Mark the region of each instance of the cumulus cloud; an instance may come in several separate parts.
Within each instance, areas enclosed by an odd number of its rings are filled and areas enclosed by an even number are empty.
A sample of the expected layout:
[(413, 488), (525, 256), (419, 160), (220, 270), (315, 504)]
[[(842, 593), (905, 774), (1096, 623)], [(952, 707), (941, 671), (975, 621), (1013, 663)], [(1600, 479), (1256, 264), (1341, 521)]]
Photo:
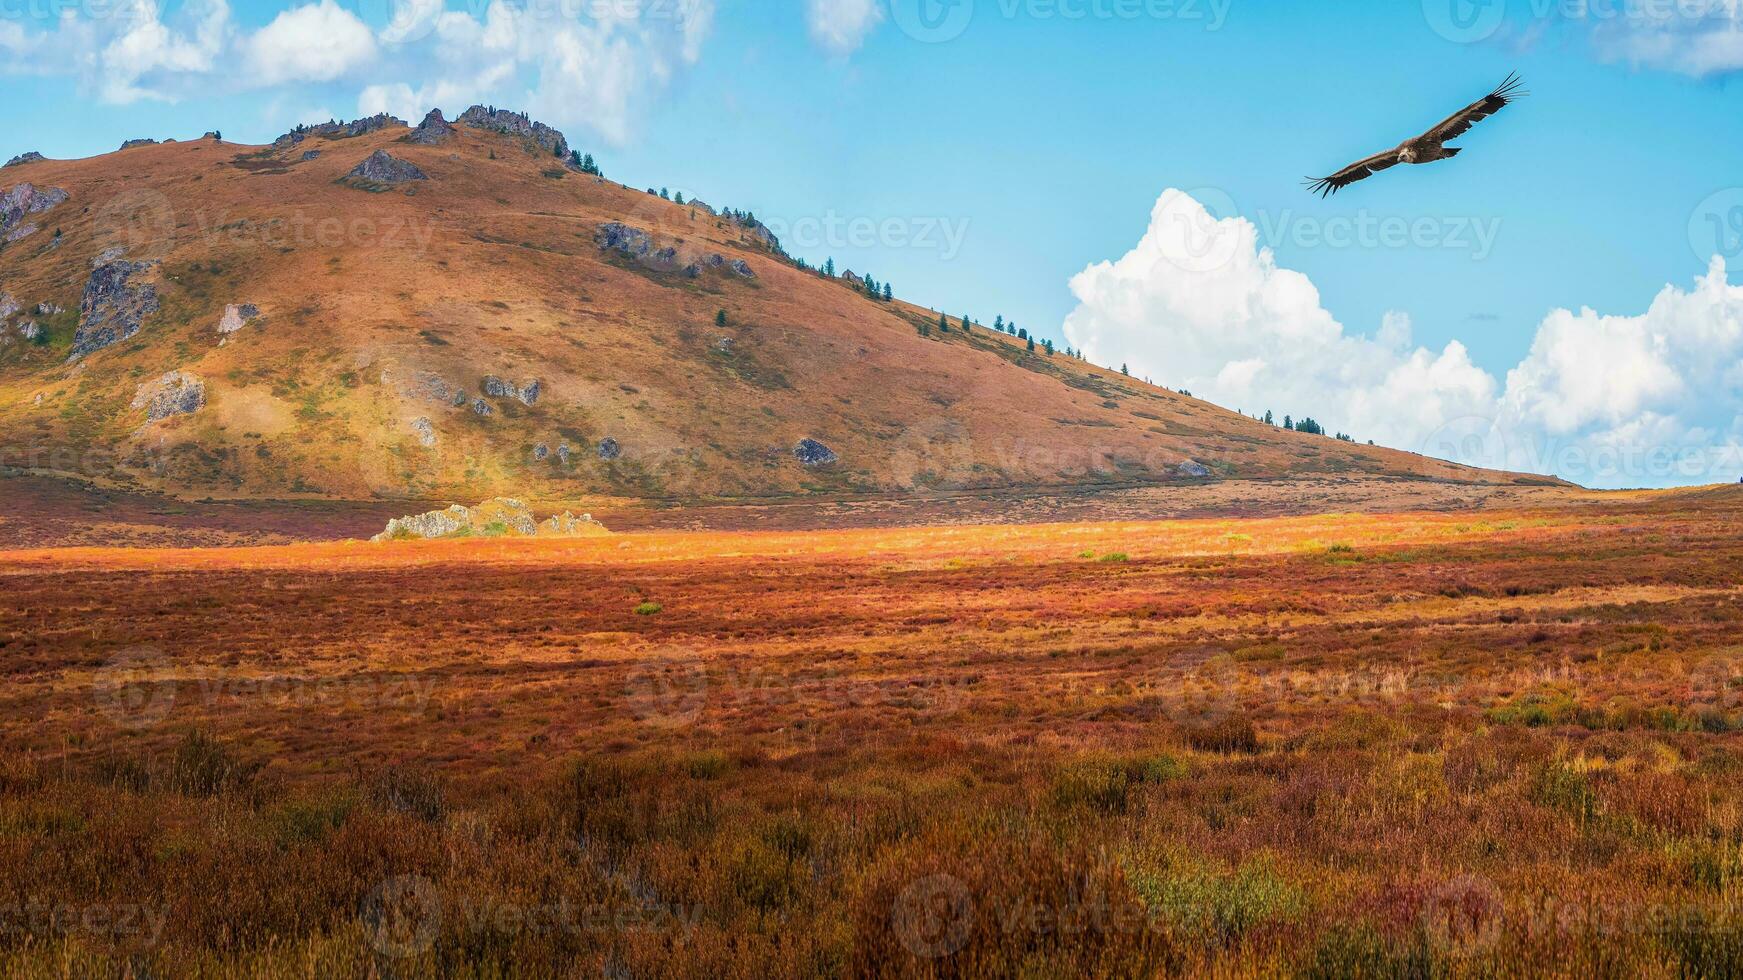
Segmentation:
[(588, 127), (610, 142), (626, 142), (644, 106), (699, 58), (714, 21), (716, 0), (663, 0), (659, 3), (526, 3), (519, 0), (480, 0), (452, 10), (441, 0), (379, 0), (380, 22), (372, 26), (340, 0), (296, 0), (255, 31), (236, 25), (227, 0), (187, 0), (168, 14), (158, 0), (116, 0), (103, 17), (72, 13), (42, 27), (0, 19), (0, 74), (74, 75), (98, 99), (113, 104), (260, 88), (291, 91), (300, 86), (353, 82), (359, 108), (367, 113), (386, 109), (409, 119), (432, 107), (487, 102), (524, 109), (555, 125)]
[(807, 23), (813, 40), (829, 52), (839, 55), (847, 55), (858, 49), (869, 32), (883, 18), (877, 0), (807, 0)]
[(1617, 5), (1612, 16), (1595, 20), (1592, 27), (1594, 41), (1600, 54), (1610, 60), (1701, 77), (1743, 71), (1743, 5), (1734, 0), (1681, 0), (1675, 3), (1647, 3), (1632, 0)]
[(289, 81), (321, 82), (334, 80), (353, 72), (376, 58), (377, 49), (374, 32), (356, 16), (331, 0), (320, 1), (283, 11), (267, 25), (247, 39), (240, 69), (253, 74), (259, 85), (274, 85)]
[(1349, 331), (1323, 308), (1317, 289), (1305, 275), (1279, 266), (1252, 223), (1241, 217), (1216, 218), (1188, 194), (1170, 189), (1156, 202), (1145, 236), (1121, 258), (1090, 266), (1070, 281), (1078, 304), (1064, 322), (1064, 337), (1094, 362), (1119, 364), (1232, 408), (1312, 416), (1328, 428), (1346, 430), (1379, 443), (1483, 465), (1559, 475), (1594, 486), (1662, 485), (1737, 479), (1743, 465), (1743, 287), (1729, 286), (1721, 259), (1689, 291), (1667, 286), (1640, 316), (1606, 316), (1591, 310), (1553, 312), (1542, 321), (1529, 355), (1501, 381), (1472, 363), (1466, 348), (1456, 341), (1437, 351), (1413, 345), (1407, 315), (1389, 312), (1371, 337)]

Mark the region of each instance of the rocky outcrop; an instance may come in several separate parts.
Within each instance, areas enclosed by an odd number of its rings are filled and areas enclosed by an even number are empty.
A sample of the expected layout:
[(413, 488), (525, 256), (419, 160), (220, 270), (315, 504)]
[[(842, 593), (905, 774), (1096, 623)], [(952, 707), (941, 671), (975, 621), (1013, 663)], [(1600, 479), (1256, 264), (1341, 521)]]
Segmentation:
[(537, 379), (516, 383), (494, 376), (486, 376), (481, 383), (481, 387), (485, 394), (494, 398), (507, 398), (516, 400), (529, 407), (536, 404), (542, 391), (541, 382)]
[(24, 223), (16, 226), (6, 233), (4, 241), (9, 244), (17, 242), (39, 231), (39, 226), (33, 223)]
[(482, 398), (476, 398), (472, 403), (472, 409), (475, 414), (481, 417), (490, 417), (494, 412), (492, 406)]
[(132, 148), (153, 145), (157, 145), (159, 141), (151, 138), (141, 138), (137, 139), (130, 139), (123, 142), (119, 149), (124, 151)]
[(205, 388), (203, 379), (186, 371), (171, 371), (154, 381), (140, 385), (130, 405), (133, 410), (146, 409), (148, 422), (154, 422), (176, 415), (191, 414), (205, 405)]
[(550, 454), (550, 450), (547, 444), (540, 443), (535, 446), (532, 454), (535, 462), (542, 462), (548, 458)]
[(22, 338), (28, 341), (35, 341), (43, 334), (40, 327), (34, 320), (27, 320), (21, 322), (17, 327), (17, 331)]
[(412, 421), (411, 427), (418, 440), (419, 444), (425, 448), (433, 448), (438, 442), (432, 421), (426, 417), (420, 417)]
[(863, 288), (864, 284), (864, 279), (851, 270), (847, 270), (842, 273), (842, 280), (854, 286)]
[(616, 251), (626, 257), (631, 258), (656, 271), (669, 272), (682, 271), (693, 278), (700, 275), (700, 267), (694, 264), (686, 265), (681, 260), (675, 247), (656, 248), (653, 236), (641, 229), (615, 222), (600, 225), (596, 232), (595, 241), (601, 250)]
[(597, 448), (598, 457), (602, 460), (609, 461), (618, 459), (621, 455), (621, 447), (617, 440), (610, 437), (603, 438)]
[(427, 175), (415, 165), (392, 156), (383, 150), (377, 150), (350, 172), (346, 180), (380, 186), (391, 186), (412, 181), (428, 180)]
[(317, 159), (321, 156), (321, 151), (317, 150), (309, 150), (302, 153), (301, 160), (305, 162), (311, 161)]
[(1206, 478), (1212, 475), (1209, 468), (1195, 461), (1187, 460), (1177, 467), (1178, 474), (1187, 478)]
[(456, 121), (462, 125), (521, 138), (529, 144), (554, 157), (565, 158), (570, 157), (570, 148), (564, 135), (559, 131), (542, 123), (532, 120), (525, 114), (502, 109), (475, 105), (466, 110)]
[(757, 278), (756, 274), (748, 264), (742, 260), (735, 259), (730, 262), (730, 267), (733, 272), (744, 278), (754, 279)]
[(571, 458), (571, 451), (568, 445), (565, 443), (558, 446), (557, 453), (557, 459), (560, 465), (565, 466), (569, 465)]
[(309, 126), (299, 126), (279, 137), (273, 142), (273, 147), (280, 150), (289, 149), (311, 137), (322, 137), (330, 139), (352, 138), (385, 129), (391, 126), (405, 127), (407, 123), (387, 113), (378, 114), (349, 122), (335, 121)]
[(461, 386), (451, 384), (445, 379), (433, 372), (419, 371), (413, 376), (409, 390), (414, 396), (444, 403), (456, 407), (466, 404), (469, 396)]
[(5, 292), (0, 292), (0, 321), (18, 312), (22, 307), (12, 294)]
[(409, 142), (425, 145), (434, 145), (448, 140), (454, 133), (454, 127), (446, 121), (439, 109), (432, 109), (410, 135), (404, 138)]
[(10, 167), (35, 162), (42, 161), (46, 159), (40, 152), (31, 151), (15, 156), (6, 162), (3, 167)]
[(566, 537), (595, 536), (609, 533), (601, 524), (585, 514), (578, 516), (566, 511), (539, 523), (524, 502), (510, 498), (495, 498), (470, 508), (456, 504), (445, 509), (391, 520), (383, 532), (372, 539), (377, 542), (443, 538), (516, 536)]
[[(21, 183), (0, 194), (0, 234), (10, 235), (16, 228), (25, 227), (27, 216), (43, 213), (67, 201), (69, 196), (65, 190), (53, 187), (39, 188), (29, 183)], [(31, 229), (35, 230), (35, 224), (27, 224)]]
[(155, 285), (136, 280), (156, 266), (156, 262), (135, 262), (120, 258), (111, 250), (98, 257), (95, 267), (85, 286), (81, 303), (80, 322), (74, 336), (69, 362), (133, 336), (140, 330), (144, 318), (159, 309), (159, 299)]
[(252, 304), (231, 304), (227, 305), (218, 325), (217, 330), (220, 335), (229, 335), (242, 329), (260, 316), (258, 308)]
[(793, 456), (807, 467), (816, 467), (830, 464), (839, 460), (837, 454), (824, 444), (812, 438), (804, 438), (793, 449)]

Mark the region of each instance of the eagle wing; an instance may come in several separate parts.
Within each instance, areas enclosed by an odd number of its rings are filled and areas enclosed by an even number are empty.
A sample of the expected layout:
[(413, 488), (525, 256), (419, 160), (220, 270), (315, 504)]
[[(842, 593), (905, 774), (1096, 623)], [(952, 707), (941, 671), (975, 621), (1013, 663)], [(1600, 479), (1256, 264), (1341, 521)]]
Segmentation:
[(1400, 149), (1394, 148), (1352, 164), (1329, 176), (1320, 178), (1309, 178), (1307, 184), (1309, 191), (1326, 197), (1348, 185), (1400, 163)]
[(1474, 124), (1494, 114), (1512, 102), (1527, 95), (1520, 90), (1521, 80), (1514, 72), (1504, 82), (1488, 95), (1447, 118), (1424, 134), (1420, 139), (1437, 143), (1443, 143), (1461, 136), (1470, 130)]

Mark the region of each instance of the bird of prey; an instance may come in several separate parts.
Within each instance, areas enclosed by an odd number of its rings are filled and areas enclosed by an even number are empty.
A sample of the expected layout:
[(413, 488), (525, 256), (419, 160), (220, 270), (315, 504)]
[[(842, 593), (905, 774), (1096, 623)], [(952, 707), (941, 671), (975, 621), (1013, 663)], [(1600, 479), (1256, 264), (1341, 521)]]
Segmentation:
[(1426, 132), (1391, 149), (1350, 165), (1327, 177), (1307, 179), (1308, 189), (1324, 198), (1347, 186), (1400, 163), (1423, 164), (1455, 157), (1463, 148), (1444, 146), (1446, 142), (1464, 135), (1476, 123), (1494, 114), (1515, 100), (1527, 95), (1520, 90), (1521, 80), (1515, 72), (1490, 94), (1455, 113)]

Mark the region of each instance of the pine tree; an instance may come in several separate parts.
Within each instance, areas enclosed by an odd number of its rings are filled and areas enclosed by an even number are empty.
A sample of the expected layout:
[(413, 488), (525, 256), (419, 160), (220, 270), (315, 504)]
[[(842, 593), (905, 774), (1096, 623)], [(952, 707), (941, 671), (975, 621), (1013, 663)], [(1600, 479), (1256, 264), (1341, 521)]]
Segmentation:
[(1294, 431), (1294, 424), (1290, 416), (1286, 414), (1284, 420), (1283, 427), (1287, 430)]
[(824, 274), (831, 278), (835, 277), (836, 271), (835, 264), (832, 257), (826, 260), (824, 267)]
[[(1029, 335), (1026, 329), (1015, 329), (1015, 335), (1021, 340), (1029, 340)], [(1013, 328), (1016, 325), (1012, 324)]]
[(1027, 351), (1032, 354), (1036, 349), (1036, 344), (1033, 338), (1026, 338), (1027, 342)]
[(971, 333), (971, 325), (970, 320), (965, 314), (961, 319), (961, 329), (966, 334)]
[(681, 192), (677, 192), (674, 197), (674, 203), (681, 205), (685, 203), (683, 194)]
[(947, 316), (942, 313), (941, 312), (939, 320), (939, 330), (940, 334), (948, 334), (950, 328)]
[(1048, 357), (1052, 357), (1054, 354), (1054, 346), (1051, 340), (1044, 341), (1044, 347), (1045, 353)]
[(669, 192), (667, 188), (662, 187), (659, 194), (660, 197), (665, 200), (670, 200)]
[(1121, 374), (1128, 376), (1130, 372), (1126, 363), (1122, 363), (1120, 370)]
[(716, 326), (725, 328), (728, 324), (727, 312), (723, 309), (719, 309), (715, 319)]
[(1268, 425), (1275, 425), (1272, 411), (1268, 410), (1264, 413), (1263, 422)]
[(891, 286), (886, 281), (883, 285), (882, 298), (887, 302), (891, 301), (893, 298)]
[(1001, 333), (1005, 332), (1005, 326), (1002, 314), (996, 316), (995, 319), (994, 329)]

